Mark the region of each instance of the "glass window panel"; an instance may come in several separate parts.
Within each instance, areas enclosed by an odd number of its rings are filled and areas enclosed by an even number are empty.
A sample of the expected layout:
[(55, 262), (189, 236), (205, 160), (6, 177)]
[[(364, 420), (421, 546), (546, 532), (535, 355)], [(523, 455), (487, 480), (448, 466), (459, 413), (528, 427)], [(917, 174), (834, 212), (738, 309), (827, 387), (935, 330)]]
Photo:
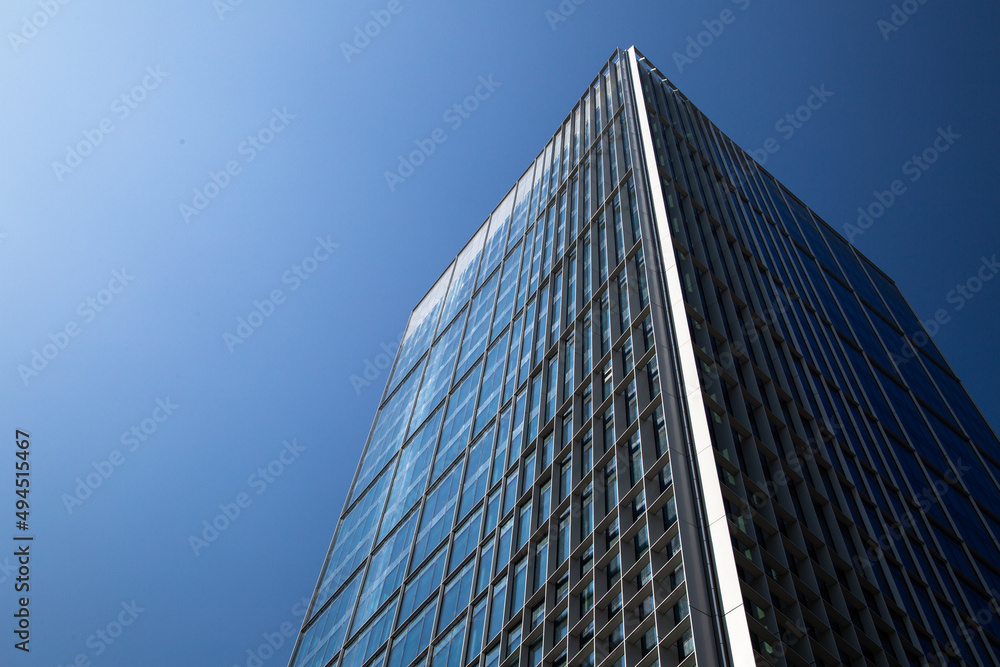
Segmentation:
[(455, 460), (468, 444), (480, 374), (482, 367), (478, 364), (465, 378), (452, 393), (449, 400), (432, 477), (435, 480), (451, 462)]
[(454, 271), (443, 311), (439, 328), (447, 326), (472, 295), (477, 271), (487, 231), (484, 224), (470, 242), (462, 251), (454, 262)]
[(411, 412), (423, 367), (422, 362), (387, 401), (379, 411), (374, 429), (359, 468), (358, 477), (352, 492), (352, 501), (363, 491), (371, 480), (395, 454), (402, 444), (405, 428)]

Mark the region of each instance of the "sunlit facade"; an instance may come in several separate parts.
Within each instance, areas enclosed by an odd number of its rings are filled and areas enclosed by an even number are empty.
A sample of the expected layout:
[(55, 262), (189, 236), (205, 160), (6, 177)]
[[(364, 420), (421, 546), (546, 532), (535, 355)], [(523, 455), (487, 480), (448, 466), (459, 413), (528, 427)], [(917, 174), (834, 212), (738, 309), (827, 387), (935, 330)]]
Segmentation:
[(1000, 443), (891, 281), (731, 142), (634, 49), (616, 52), (542, 152), (413, 311), (290, 664), (294, 667), (536, 667), (679, 667), (729, 665), (1000, 665), (1000, 517)]

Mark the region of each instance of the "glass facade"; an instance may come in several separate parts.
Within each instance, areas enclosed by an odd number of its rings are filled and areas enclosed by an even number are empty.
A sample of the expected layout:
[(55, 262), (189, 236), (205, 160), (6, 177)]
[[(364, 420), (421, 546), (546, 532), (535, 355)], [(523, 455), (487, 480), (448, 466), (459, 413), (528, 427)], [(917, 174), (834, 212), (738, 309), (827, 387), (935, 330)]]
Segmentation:
[(511, 667), (689, 667), (693, 665), (1000, 665), (1000, 517), (1000, 444), (893, 283), (727, 138), (634, 49), (617, 51), (533, 163), (412, 314), (290, 664), (294, 667)]

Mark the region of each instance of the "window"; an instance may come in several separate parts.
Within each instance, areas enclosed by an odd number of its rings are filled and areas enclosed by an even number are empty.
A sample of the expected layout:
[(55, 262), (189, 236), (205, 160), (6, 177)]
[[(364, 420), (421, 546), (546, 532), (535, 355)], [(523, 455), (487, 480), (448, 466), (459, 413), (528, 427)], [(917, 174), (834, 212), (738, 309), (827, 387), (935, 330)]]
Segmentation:
[(593, 415), (593, 407), (592, 384), (587, 381), (582, 394), (582, 421), (586, 422)]
[(486, 505), (486, 518), (484, 530), (484, 534), (489, 533), (496, 525), (499, 516), (502, 488), (497, 488), (490, 496)]
[(449, 625), (468, 605), (473, 585), (473, 563), (469, 562), (445, 587), (438, 627), (439, 631)]
[(358, 606), (353, 623), (354, 630), (363, 626), (380, 606), (394, 593), (403, 580), (416, 523), (416, 511), (372, 554), (364, 586), (360, 590)]
[(483, 496), (487, 487), (494, 433), (494, 429), (490, 428), (474, 443), (470, 449), (466, 480), (463, 486), (461, 502), (458, 517), (464, 517)]
[(637, 394), (636, 379), (631, 379), (626, 387), (626, 424), (632, 424), (638, 417), (638, 411)]
[(480, 526), (482, 522), (482, 510), (480, 509), (455, 532), (455, 537), (453, 542), (449, 568), (449, 572), (453, 571), (456, 567), (462, 563), (468, 555), (474, 552), (479, 541), (480, 535)]
[(513, 519), (510, 519), (503, 524), (500, 530), (498, 541), (496, 570), (496, 574), (500, 572), (501, 568), (505, 567), (509, 561), (513, 527)]
[(664, 527), (665, 530), (669, 529), (677, 520), (676, 502), (674, 497), (671, 497), (664, 506), (662, 511), (663, 515)]
[(502, 411), (498, 421), (497, 440), (490, 477), (490, 486), (498, 481), (505, 471), (506, 453), (508, 441), (510, 433), (511, 419), (511, 408), (509, 405)]
[(594, 547), (593, 543), (590, 543), (583, 554), (581, 560), (581, 577), (593, 569), (594, 553)]
[(504, 375), (504, 363), (506, 359), (507, 347), (507, 337), (503, 336), (489, 351), (486, 358), (486, 368), (484, 372), (479, 404), (477, 411), (474, 431), (479, 432), (495, 414), (500, 402), (500, 393), (503, 385)]
[(652, 577), (652, 567), (650, 563), (647, 563), (639, 573), (636, 578), (636, 586), (640, 588), (650, 581)]
[(591, 579), (580, 593), (580, 615), (582, 616), (587, 614), (594, 607), (594, 583)]
[(440, 584), (444, 572), (446, 551), (443, 546), (420, 570), (407, 586), (400, 607), (400, 620), (405, 620), (427, 597), (431, 592), (436, 590)]
[(647, 655), (656, 648), (657, 640), (656, 626), (654, 624), (640, 639), (640, 650), (643, 657)]
[(555, 416), (557, 393), (560, 377), (558, 373), (558, 357), (554, 357), (549, 360), (548, 369), (548, 385), (546, 395), (546, 401), (544, 421), (546, 423)]
[(479, 563), (479, 573), (476, 588), (476, 594), (482, 592), (488, 585), (492, 577), (493, 557), (493, 545), (491, 541), (483, 550), (480, 556)]
[(517, 546), (516, 550), (520, 550), (527, 542), (531, 532), (531, 523), (532, 507), (530, 499), (520, 508), (518, 520), (518, 529)]
[[(509, 655), (514, 653), (521, 644), (522, 632), (521, 626), (519, 625), (509, 632), (507, 640), (507, 654)], [(512, 667), (515, 663), (507, 663)]]
[(621, 563), (620, 554), (616, 554), (612, 560), (609, 563), (607, 567), (607, 586), (610, 590), (615, 584), (617, 584), (621, 577)]
[(659, 396), (661, 390), (660, 386), (658, 365), (655, 355), (648, 363), (646, 367), (649, 392), (649, 397), (651, 400)]
[(559, 519), (557, 536), (557, 563), (561, 563), (569, 557), (570, 549), (570, 512), (567, 510)]
[(641, 480), (643, 473), (643, 465), (639, 433), (638, 431), (629, 438), (629, 467), (630, 487), (634, 487)]
[[(601, 312), (600, 316), (601, 334), (601, 356), (603, 357), (610, 350), (611, 342), (611, 325), (610, 312), (609, 295), (607, 289), (600, 295), (600, 306)], [(602, 276), (602, 283), (604, 279)]]
[(616, 543), (619, 535), (619, 527), (618, 518), (616, 517), (606, 530), (606, 547), (609, 549)]
[(538, 517), (537, 524), (539, 525), (547, 519), (551, 510), (551, 480), (545, 483), (540, 489), (539, 496)]
[(424, 507), (423, 514), (414, 550), (413, 563), (420, 563), (432, 549), (438, 545), (447, 535), (451, 530), (454, 519), (454, 511), (461, 480), (463, 466), (460, 462), (445, 477), (441, 482), (429, 495)]
[(662, 468), (658, 475), (659, 484), (661, 493), (670, 487), (673, 483), (672, 476), (672, 469), (669, 463)]
[(511, 606), (511, 614), (515, 613), (523, 607), (525, 596), (525, 589), (527, 582), (527, 558), (523, 557), (514, 565), (514, 569), (511, 582), (512, 591)]
[(531, 443), (537, 436), (539, 425), (541, 390), (541, 375), (536, 375), (531, 381), (529, 410), (527, 436), (527, 442)]
[(536, 667), (541, 664), (543, 655), (543, 638), (540, 637), (534, 641), (529, 648), (528, 663), (531, 667)]
[[(571, 325), (576, 315), (576, 288), (577, 278), (576, 273), (577, 269), (576, 264), (576, 253), (575, 250), (570, 253), (568, 261), (567, 278), (566, 313), (566, 320), (567, 324)], [(575, 227), (571, 232), (571, 239), (575, 240)], [(574, 207), (574, 217), (576, 200), (575, 197), (573, 201)]]
[(574, 432), (573, 415), (572, 404), (564, 413), (561, 418), (562, 434), (561, 445), (564, 446), (570, 443)]
[(632, 500), (632, 518), (633, 522), (638, 520), (646, 510), (645, 494), (644, 490), (640, 490), (639, 494)]
[(572, 487), (572, 472), (571, 459), (568, 457), (560, 463), (559, 474), (559, 501), (560, 503), (568, 497)]
[(568, 595), (569, 585), (569, 579), (568, 572), (565, 572), (556, 583), (556, 601), (562, 600), (564, 598)]
[(623, 624), (619, 624), (612, 631), (608, 638), (608, 642), (609, 650), (613, 650), (623, 642), (624, 638), (624, 631)]
[[(552, 312), (549, 339), (553, 341), (557, 340), (562, 328), (562, 271), (555, 273), (553, 278), (552, 307), (551, 305)], [(562, 225), (565, 213), (563, 208), (560, 215), (560, 224), (559, 228), (560, 246), (557, 257), (561, 256), (561, 247)], [(565, 194), (562, 203), (565, 207)]]
[(535, 546), (534, 576), (533, 581), (533, 589), (536, 590), (543, 585), (547, 577), (548, 553), (548, 536), (539, 541)]
[(524, 459), (521, 489), (522, 494), (529, 490), (534, 479), (536, 463), (534, 450)]
[(575, 356), (574, 357), (575, 343), (574, 337), (572, 334), (566, 339), (563, 357), (563, 367), (564, 371), (563, 382), (563, 396), (567, 398), (571, 396), (575, 387), (574, 378)]
[(613, 458), (605, 467), (604, 473), (605, 495), (605, 514), (609, 513), (614, 509), (618, 502), (615, 461)]
[(615, 436), (614, 419), (614, 408), (613, 405), (603, 414), (604, 444), (604, 450), (605, 452), (614, 447)]
[(634, 367), (634, 360), (632, 339), (630, 335), (625, 341), (622, 346), (620, 351), (622, 360), (624, 374), (627, 376)]
[[(636, 270), (638, 281), (639, 301), (640, 309), (644, 309), (649, 303), (648, 290), (643, 253), (643, 249), (641, 247), (636, 254)], [(633, 215), (633, 224), (638, 225), (638, 220), (637, 215)], [(630, 191), (633, 186), (631, 179), (629, 183)], [(637, 225), (633, 231), (638, 232)], [(639, 234), (635, 234), (636, 240)]]
[(692, 630), (688, 629), (677, 643), (677, 649), (678, 659), (682, 660), (694, 652), (694, 644)]
[(683, 563), (682, 563), (670, 574), (670, 586), (671, 590), (676, 589), (680, 584), (684, 582), (685, 577)]
[(486, 654), (484, 663), (484, 667), (498, 667), (499, 661), (500, 646), (498, 644)]
[(519, 496), (518, 492), (518, 471), (515, 467), (506, 479), (504, 498), (504, 502), (502, 514), (505, 516), (512, 510), (516, 501)]
[(654, 414), (654, 440), (658, 459), (663, 456), (667, 451), (669, 446), (667, 439), (665, 419), (662, 405), (656, 407)]
[(554, 633), (553, 638), (556, 643), (566, 636), (568, 629), (568, 608), (563, 608), (555, 617), (553, 629)]
[(465, 623), (463, 621), (445, 635), (439, 642), (433, 651), (430, 667), (458, 667), (461, 663), (462, 654), (461, 654), (463, 642), (465, 637)]
[(689, 608), (687, 596), (684, 594), (673, 608), (673, 618), (675, 625), (680, 623), (689, 613)]
[(433, 632), (433, 625), (436, 608), (436, 602), (431, 602), (407, 625), (403, 632), (394, 640), (387, 665), (389, 667), (406, 667), (411, 663), (418, 653), (428, 646)]
[(470, 626), (465, 658), (466, 663), (477, 657), (481, 650), (483, 642), (484, 626), (486, 616), (487, 598), (485, 597), (475, 605)]
[(507, 593), (506, 588), (506, 577), (493, 587), (492, 604), (490, 614), (489, 637), (491, 639), (499, 633), (503, 625), (504, 619), (504, 610), (506, 597)]
[(620, 317), (620, 328), (623, 333), (629, 330), (630, 320), (628, 298), (628, 288), (627, 284), (626, 271), (622, 270), (617, 277), (617, 286), (618, 306)]
[(543, 470), (551, 464), (554, 453), (554, 435), (551, 433), (544, 437), (543, 440), (541, 450), (541, 466)]
[[(547, 285), (540, 290), (538, 301), (538, 322), (535, 337), (535, 349), (534, 360), (538, 362), (547, 347), (546, 343), (548, 331), (547, 326), (547, 316), (549, 305), (549, 285)], [(547, 268), (542, 275), (548, 274)], [(546, 251), (550, 250), (547, 246)]]
[(593, 482), (588, 483), (581, 496), (580, 533), (581, 539), (585, 539), (593, 530), (594, 519), (593, 508)]
[(395, 602), (393, 602), (367, 626), (345, 651), (342, 663), (345, 667), (360, 667), (370, 658), (388, 637), (392, 629), (393, 618), (395, 613)]

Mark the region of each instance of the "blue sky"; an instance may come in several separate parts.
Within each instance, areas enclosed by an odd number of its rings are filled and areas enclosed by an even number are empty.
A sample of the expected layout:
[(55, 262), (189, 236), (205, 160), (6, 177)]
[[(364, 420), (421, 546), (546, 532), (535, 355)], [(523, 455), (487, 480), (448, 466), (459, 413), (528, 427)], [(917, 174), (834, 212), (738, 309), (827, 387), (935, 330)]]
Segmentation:
[[(900, 180), (904, 190), (854, 243), (897, 281), (920, 318), (949, 317), (934, 338), (989, 420), (1000, 424), (995, 343), (1000, 305), (1000, 279), (955, 296), (1000, 249), (992, 178), (1000, 151), (997, 123), (1000, 8), (986, 1), (902, 3), (917, 11), (889, 31), (893, 2), (766, 3), (761, 0), (656, 3), (602, 1), (556, 2), (419, 3), (410, 1), (346, 3), (183, 0), (171, 4), (10, 0), (0, 21), (0, 238), (0, 374), (0, 426), (32, 435), (32, 652), (22, 657), (5, 629), (2, 664), (92, 665), (245, 665), (267, 636), (302, 621), (295, 603), (311, 593), (386, 379), (378, 354), (395, 345), (411, 309), (534, 158), (615, 47), (635, 45), (726, 133), (748, 150), (779, 146), (764, 166), (833, 226), (841, 230)], [(448, 137), (414, 173), (390, 191), (383, 174), (440, 127)], [(0, 541), (13, 537), (13, 448), (0, 461)], [(479, 86), (480, 76), (500, 85), (458, 126), (444, 114)], [(911, 161), (950, 128), (952, 142), (914, 182)], [(799, 127), (778, 123), (808, 101), (814, 87), (833, 94)], [(225, 530), (196, 550), (189, 541), (221, 512), (240, 510)], [(16, 602), (12, 581), (0, 556), (0, 613), (10, 620)], [(363, 48), (342, 49), (373, 15), (387, 23)], [(707, 22), (720, 33), (680, 59)], [(109, 644), (98, 635), (121, 617), (132, 622)], [(292, 645), (288, 638), (263, 665), (285, 665)], [(36, 359), (37, 376), (18, 371), (49, 343), (49, 359)], [(256, 321), (261, 325), (237, 344), (239, 318)], [(368, 363), (377, 366), (370, 386), (351, 385)], [(101, 484), (77, 493), (89, 474)]]

